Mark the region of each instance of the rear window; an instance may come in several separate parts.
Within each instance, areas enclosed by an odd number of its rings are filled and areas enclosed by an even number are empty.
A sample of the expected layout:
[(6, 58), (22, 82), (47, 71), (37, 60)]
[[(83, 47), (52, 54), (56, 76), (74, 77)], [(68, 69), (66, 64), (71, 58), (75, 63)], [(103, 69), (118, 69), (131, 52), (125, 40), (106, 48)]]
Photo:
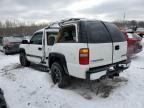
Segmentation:
[(126, 37), (124, 35), (118, 28), (116, 25), (109, 23), (105, 23), (106, 26), (109, 31), (111, 36), (113, 40), (113, 42), (121, 42), (126, 41)]
[(133, 34), (134, 38), (141, 40), (142, 38), (138, 35), (135, 33)]
[(89, 21), (85, 22), (87, 33), (89, 43), (107, 43), (111, 42), (111, 38), (108, 32), (103, 24), (99, 21)]

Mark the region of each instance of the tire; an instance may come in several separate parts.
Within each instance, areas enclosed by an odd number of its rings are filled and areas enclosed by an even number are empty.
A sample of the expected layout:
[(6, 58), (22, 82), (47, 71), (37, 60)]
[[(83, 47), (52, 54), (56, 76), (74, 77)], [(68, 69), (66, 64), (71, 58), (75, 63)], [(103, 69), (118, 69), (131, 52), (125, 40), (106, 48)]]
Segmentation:
[(69, 75), (65, 74), (63, 67), (59, 64), (61, 63), (55, 62), (54, 62), (51, 67), (51, 77), (54, 84), (58, 84), (58, 87), (61, 88), (66, 88), (69, 84)]
[(7, 49), (3, 48), (3, 53), (6, 55), (10, 54), (5, 50)]
[(0, 88), (0, 108), (7, 108), (7, 106), (4, 96), (3, 92)]
[(24, 52), (20, 52), (20, 59), (19, 57), (21, 65), (27, 67), (31, 66), (30, 65), (30, 62), (27, 60), (26, 55)]

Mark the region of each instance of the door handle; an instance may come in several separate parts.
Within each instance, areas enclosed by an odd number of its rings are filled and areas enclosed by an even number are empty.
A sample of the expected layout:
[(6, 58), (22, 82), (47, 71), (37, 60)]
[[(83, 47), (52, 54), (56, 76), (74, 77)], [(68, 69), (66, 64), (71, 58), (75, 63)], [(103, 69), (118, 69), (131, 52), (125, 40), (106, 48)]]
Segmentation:
[(120, 48), (119, 44), (118, 46), (117, 44), (115, 47), (115, 50), (119, 50)]
[(38, 50), (42, 50), (41, 46), (40, 48), (39, 46)]

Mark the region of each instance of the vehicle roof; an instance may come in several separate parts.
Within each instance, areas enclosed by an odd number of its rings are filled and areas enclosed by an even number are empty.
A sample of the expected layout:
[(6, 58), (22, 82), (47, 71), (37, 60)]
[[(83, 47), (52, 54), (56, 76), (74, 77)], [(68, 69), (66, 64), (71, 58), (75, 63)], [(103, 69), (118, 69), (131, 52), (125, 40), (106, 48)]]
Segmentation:
[(63, 21), (59, 23), (61, 26), (67, 24), (73, 23), (77, 23), (83, 21), (83, 22), (92, 21), (99, 21), (101, 20), (92, 19), (80, 18), (82, 19), (78, 19), (74, 20), (76, 19), (72, 20), (74, 19)]
[(58, 28), (56, 29), (57, 28), (53, 29), (50, 28), (48, 29), (43, 28), (44, 29), (41, 29), (35, 32), (36, 33), (45, 31), (48, 32), (58, 32), (60, 30)]
[(59, 22), (53, 22), (55, 23), (51, 23), (47, 26), (35, 32), (35, 33), (40, 32), (47, 31), (51, 31), (54, 32), (52, 31), (58, 32), (60, 27), (58, 23)]
[(70, 18), (72, 19), (67, 19), (59, 21), (60, 22), (55, 22), (48, 25), (48, 26), (41, 29), (35, 32), (35, 33), (40, 32), (46, 31), (53, 32), (58, 32), (60, 28), (60, 26), (62, 26), (66, 24), (77, 23), (81, 21), (98, 21), (100, 20), (93, 19), (79, 18)]

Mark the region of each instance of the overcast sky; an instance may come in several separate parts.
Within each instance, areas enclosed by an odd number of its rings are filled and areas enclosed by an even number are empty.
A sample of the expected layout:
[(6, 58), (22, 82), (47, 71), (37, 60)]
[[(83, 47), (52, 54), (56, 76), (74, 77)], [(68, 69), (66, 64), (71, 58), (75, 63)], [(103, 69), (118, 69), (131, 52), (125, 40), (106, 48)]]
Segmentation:
[(123, 20), (124, 16), (124, 12), (126, 15), (126, 19), (129, 20), (144, 20), (144, 0), (0, 0), (0, 20), (4, 21), (7, 20), (17, 20), (29, 22), (34, 22), (38, 23), (43, 22), (55, 21), (61, 19), (69, 18), (74, 17), (88, 18), (92, 18), (109, 21), (116, 20)]

